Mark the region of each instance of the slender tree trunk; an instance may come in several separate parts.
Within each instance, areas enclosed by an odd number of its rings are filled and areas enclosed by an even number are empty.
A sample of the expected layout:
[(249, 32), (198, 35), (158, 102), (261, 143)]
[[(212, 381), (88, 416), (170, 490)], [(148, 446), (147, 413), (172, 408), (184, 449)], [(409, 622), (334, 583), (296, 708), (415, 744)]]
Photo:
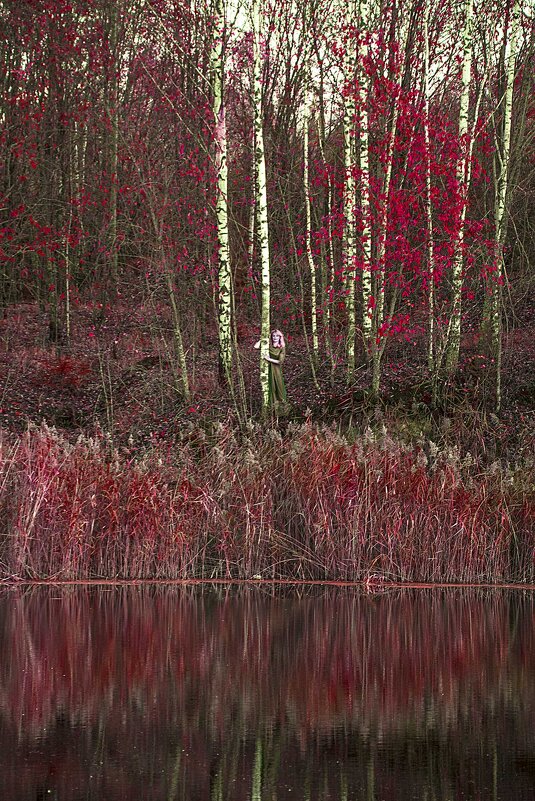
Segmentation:
[[(326, 218), (327, 238), (327, 244), (322, 243), (322, 253), (323, 267), (325, 274), (325, 286), (322, 307), (323, 311), (322, 318), (324, 337), (327, 352), (331, 365), (331, 375), (333, 374), (335, 363), (331, 335), (331, 306), (334, 294), (335, 276), (332, 218), (332, 212), (334, 200), (333, 180), (328, 170), (325, 154), (325, 129), (320, 122), (319, 131), (319, 142), (322, 160), (327, 170), (327, 192), (324, 203), (324, 218)], [(322, 102), (323, 92), (320, 96), (320, 105)]]
[[(182, 386), (182, 393), (186, 401), (190, 401), (190, 392), (186, 360), (181, 329), (181, 322), (173, 285), (173, 280), (167, 262), (164, 263), (165, 274), (165, 281), (173, 317), (173, 334), (175, 353), (180, 372), (180, 379)], [(165, 256), (161, 257), (165, 260)]]
[[(372, 282), (370, 186), (369, 151), (369, 122), (367, 105), (369, 89), (369, 81), (364, 64), (368, 54), (368, 45), (363, 37), (360, 48), (359, 114), (360, 139), (359, 144), (359, 163), (361, 176), (360, 193), (361, 199), (362, 235), (362, 330), (365, 349), (369, 358), (370, 350), (372, 335)], [(369, 23), (369, 13), (368, 0), (361, 0), (360, 9), (360, 25), (363, 36), (367, 34)]]
[(109, 144), (109, 179), (110, 183), (109, 198), (109, 237), (110, 269), (114, 293), (117, 289), (118, 277), (117, 207), (117, 185), (119, 125), (118, 118), (119, 109), (118, 94), (118, 73), (119, 67), (118, 62), (119, 58), (118, 49), (118, 19), (120, 7), (120, 2), (110, 3), (110, 47), (112, 62), (112, 68), (108, 91), (108, 116), (111, 129)]
[[(46, 205), (46, 211), (49, 226), (53, 231), (58, 225), (58, 204), (51, 203), (51, 198), (61, 198), (61, 171), (58, 164), (58, 155), (60, 151), (58, 115), (62, 104), (57, 95), (53, 97), (53, 89), (57, 91), (60, 83), (56, 62), (52, 55), (52, 47), (49, 41), (46, 63), (49, 64), (47, 85), (43, 92), (42, 101), (45, 108), (45, 114), (43, 119), (42, 152), (40, 160), (42, 167), (42, 179), (48, 201)], [(59, 305), (58, 268), (56, 259), (51, 260), (46, 254), (43, 258), (46, 281), (45, 291), (48, 297), (48, 313), (49, 341), (56, 344), (62, 339), (61, 322)]]
[(68, 346), (70, 345), (71, 337), (71, 310), (70, 306), (71, 292), (72, 260), (71, 238), (73, 217), (73, 202), (76, 191), (76, 185), (73, 165), (72, 138), (70, 139), (68, 156), (69, 164), (69, 170), (68, 193), (66, 198), (68, 206), (67, 212), (68, 218), (67, 229), (65, 235), (65, 335)]
[(503, 117), (502, 140), (497, 149), (499, 169), (496, 181), (495, 208), (495, 257), (496, 271), (492, 288), (491, 329), (491, 339), (492, 351), (495, 361), (496, 383), (496, 409), (500, 410), (501, 402), (502, 312), (502, 287), (504, 278), (503, 261), (503, 251), (507, 230), (507, 210), (509, 167), (511, 144), (511, 130), (516, 53), (519, 24), (519, 11), (518, 0), (515, 0), (511, 12), (510, 29), (506, 32), (505, 57), (506, 80)]
[(452, 306), (450, 316), (449, 333), (446, 354), (446, 367), (448, 372), (454, 372), (458, 364), (461, 334), (461, 303), (464, 257), (464, 227), (466, 216), (468, 193), (469, 148), (467, 143), (470, 81), (472, 57), (472, 34), (473, 0), (465, 0), (465, 22), (463, 32), (463, 55), (460, 104), (458, 130), (460, 153), (457, 166), (457, 179), (460, 205), (457, 235), (455, 245), (452, 268)]
[(225, 27), (225, 14), (222, 0), (216, 0), (213, 17), (214, 37), (211, 53), (211, 63), (213, 98), (213, 111), (215, 123), (215, 165), (217, 177), (216, 190), (216, 206), (218, 249), (218, 283), (219, 287), (218, 308), (218, 323), (220, 370), (227, 384), (231, 384), (232, 352), (231, 318), (232, 300), (232, 289), (228, 229), (227, 186), (228, 182), (227, 155), (226, 115), (224, 95), (224, 75), (223, 42)]
[(65, 336), (67, 345), (70, 345), (71, 337), (71, 315), (70, 304), (71, 282), (71, 250), (69, 240), (71, 227), (72, 209), (69, 213), (69, 221), (68, 232), (65, 244)]
[[(159, 267), (164, 271), (164, 279), (173, 318), (173, 336), (175, 355), (179, 370), (181, 387), (177, 385), (177, 392), (182, 391), (183, 398), (188, 402), (191, 397), (185, 351), (183, 343), (181, 318), (179, 309), (176, 300), (173, 276), (166, 253), (163, 230), (163, 221), (158, 218), (155, 203), (150, 203), (148, 207), (152, 222), (156, 241), (156, 249), (160, 262)], [(168, 200), (166, 196), (163, 200), (163, 205), (167, 205)]]
[[(255, 273), (254, 269), (255, 263), (255, 242), (256, 220), (256, 204), (255, 191), (253, 188), (253, 194), (251, 200), (248, 228), (247, 259), (248, 271), (248, 276), (251, 283), (251, 287), (255, 288)], [(254, 294), (256, 298), (256, 292), (251, 293)]]
[(424, 120), (425, 172), (425, 192), (427, 235), (428, 290), (428, 337), (427, 360), (429, 373), (434, 376), (435, 360), (434, 344), (435, 334), (435, 274), (434, 251), (434, 239), (431, 190), (431, 168), (429, 122), (430, 93), (429, 78), (429, 29), (428, 25), (431, 0), (425, 0), (423, 25), (424, 29)]
[[(343, 249), (343, 268), (347, 317), (346, 358), (346, 377), (349, 384), (353, 380), (355, 368), (355, 344), (356, 328), (355, 305), (356, 234), (356, 203), (354, 169), (355, 164), (354, 157), (355, 152), (354, 135), (355, 103), (353, 93), (356, 68), (356, 55), (355, 44), (352, 38), (352, 32), (348, 32), (348, 41), (346, 45), (345, 72), (344, 78), (346, 83), (343, 104), (344, 169), (345, 175), (343, 194), (344, 224)], [(351, 24), (355, 18), (353, 3), (348, 7), (348, 20)]]
[[(387, 339), (381, 335), (381, 327), (384, 321), (386, 283), (385, 279), (386, 265), (386, 248), (388, 229), (388, 215), (394, 151), (397, 132), (401, 86), (403, 77), (402, 71), (396, 81), (390, 120), (388, 124), (388, 134), (386, 151), (385, 168), (381, 190), (382, 199), (379, 211), (377, 231), (377, 252), (376, 257), (377, 265), (375, 285), (375, 294), (376, 304), (372, 319), (373, 325), (371, 343), (372, 365), (372, 395), (377, 396), (379, 392), (381, 372), (381, 361)], [(402, 42), (402, 51), (405, 44)]]
[(331, 340), (331, 306), (335, 275), (334, 268), (333, 235), (332, 228), (333, 182), (326, 160), (326, 131), (324, 77), (324, 67), (316, 36), (312, 33), (313, 42), (319, 74), (319, 109), (317, 126), (318, 132), (318, 141), (321, 158), (326, 169), (327, 183), (327, 192), (324, 196), (323, 203), (323, 216), (326, 220), (327, 234), (327, 246), (322, 241), (322, 270), (325, 277), (323, 295), (320, 304), (322, 308), (322, 321), (325, 343), (328, 356), (331, 363), (331, 370), (334, 370), (334, 359)]
[(260, 380), (262, 395), (262, 406), (264, 413), (269, 405), (269, 378), (268, 367), (270, 328), (270, 265), (266, 175), (263, 130), (262, 101), (262, 76), (260, 44), (261, 40), (261, 17), (260, 0), (253, 0), (252, 10), (253, 24), (253, 95), (255, 158), (254, 157), (256, 203), (260, 261), (261, 267), (261, 286), (262, 300), (261, 323), (260, 372)]
[(317, 319), (317, 304), (316, 281), (316, 274), (311, 245), (311, 208), (309, 192), (309, 134), (310, 112), (310, 99), (307, 91), (304, 104), (303, 125), (303, 186), (305, 205), (305, 246), (310, 276), (311, 286), (311, 320), (312, 348), (314, 360), (317, 362), (319, 353)]
[(327, 231), (328, 243), (327, 247), (328, 257), (327, 261), (328, 281), (326, 289), (325, 306), (325, 328), (329, 343), (329, 349), (332, 350), (331, 341), (331, 305), (334, 296), (335, 282), (335, 268), (333, 238), (332, 215), (334, 200), (333, 180), (329, 174), (328, 178), (327, 221)]
[(316, 366), (314, 355), (311, 349), (309, 341), (309, 334), (306, 323), (306, 319), (304, 303), (305, 294), (301, 269), (300, 270), (299, 258), (297, 255), (297, 246), (290, 212), (287, 207), (286, 212), (288, 223), (288, 229), (290, 233), (293, 253), (295, 254), (295, 272), (297, 276), (299, 284), (299, 316), (301, 320), (303, 335), (311, 372), (312, 378), (315, 388), (319, 391), (320, 387), (317, 379)]

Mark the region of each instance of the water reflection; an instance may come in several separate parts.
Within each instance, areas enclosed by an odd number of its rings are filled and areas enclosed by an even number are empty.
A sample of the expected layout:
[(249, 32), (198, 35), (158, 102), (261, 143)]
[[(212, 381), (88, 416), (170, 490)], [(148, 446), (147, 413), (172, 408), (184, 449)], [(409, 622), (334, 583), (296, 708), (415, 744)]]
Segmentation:
[(174, 801), (278, 801), (282, 799), (379, 801), (535, 798), (535, 681), (534, 605), (531, 594), (407, 591), (372, 597), (348, 589), (281, 593), (238, 589), (88, 587), (4, 590), (0, 597), (0, 743), (3, 796), (13, 801), (33, 799), (138, 799)]

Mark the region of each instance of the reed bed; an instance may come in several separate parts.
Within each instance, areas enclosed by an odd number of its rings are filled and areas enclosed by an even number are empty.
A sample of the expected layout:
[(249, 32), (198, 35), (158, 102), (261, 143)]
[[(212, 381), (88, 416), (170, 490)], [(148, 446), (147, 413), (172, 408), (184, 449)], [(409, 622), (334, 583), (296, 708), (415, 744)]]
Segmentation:
[(290, 426), (283, 437), (278, 429), (250, 428), (246, 435), (219, 422), (211, 431), (185, 429), (180, 442), (156, 444), (141, 454), (130, 448), (114, 449), (106, 435), (82, 436), (74, 443), (46, 425), (30, 429), (17, 440), (4, 434), (0, 442), (0, 578), (49, 579), (129, 578), (133, 579), (246, 578), (338, 579), (360, 581), (440, 582), (534, 582), (535, 469), (532, 463), (514, 467), (496, 462), (484, 468), (455, 448), (440, 449), (430, 441), (409, 445), (368, 429), (351, 442), (330, 428), (307, 424)]

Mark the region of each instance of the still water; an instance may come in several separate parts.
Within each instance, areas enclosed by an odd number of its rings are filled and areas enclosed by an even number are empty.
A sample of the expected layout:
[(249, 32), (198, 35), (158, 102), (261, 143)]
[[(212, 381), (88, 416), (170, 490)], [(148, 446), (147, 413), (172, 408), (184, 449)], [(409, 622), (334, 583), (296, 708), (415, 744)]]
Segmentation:
[(457, 801), (461, 799), (535, 800), (535, 602), (530, 592), (405, 590), (373, 595), (347, 588), (279, 589), (223, 587), (110, 587), (3, 588), (0, 593), (0, 795), (4, 800), (113, 801), (278, 801), (282, 799), (360, 801)]

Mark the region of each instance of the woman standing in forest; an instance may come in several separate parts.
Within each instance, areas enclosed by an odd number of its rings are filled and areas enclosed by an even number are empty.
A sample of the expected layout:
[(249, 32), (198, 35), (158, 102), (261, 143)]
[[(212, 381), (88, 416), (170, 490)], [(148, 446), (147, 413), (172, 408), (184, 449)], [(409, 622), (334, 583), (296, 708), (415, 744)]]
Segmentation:
[[(278, 409), (280, 404), (286, 404), (287, 398), (286, 388), (282, 371), (282, 367), (285, 357), (286, 349), (284, 336), (279, 329), (273, 329), (270, 334), (269, 351), (269, 356), (265, 357), (269, 364), (269, 404)], [(259, 350), (261, 343), (259, 340), (254, 347)]]

